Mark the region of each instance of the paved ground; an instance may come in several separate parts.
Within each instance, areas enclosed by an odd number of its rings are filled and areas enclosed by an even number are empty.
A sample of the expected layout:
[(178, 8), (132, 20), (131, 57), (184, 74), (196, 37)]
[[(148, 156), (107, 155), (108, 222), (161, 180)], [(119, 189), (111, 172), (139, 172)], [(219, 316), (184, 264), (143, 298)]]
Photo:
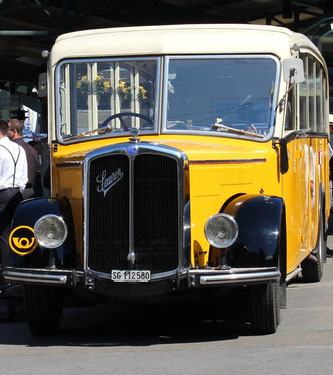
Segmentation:
[[(129, 375), (184, 374), (198, 375), (207, 374), (261, 374), (326, 375), (332, 373), (333, 365), (333, 251), (329, 251), (323, 279), (320, 283), (306, 284), (300, 278), (289, 285), (287, 291), (287, 309), (281, 311), (281, 323), (276, 334), (263, 336), (254, 335), (249, 326), (228, 314), (226, 319), (217, 321), (203, 309), (193, 306), (143, 306), (139, 307), (107, 305), (96, 308), (66, 309), (59, 333), (52, 337), (31, 337), (25, 322), (7, 322), (4, 313), (0, 322), (0, 355), (1, 373), (13, 375), (20, 374), (68, 374), (72, 375), (98, 373)], [(242, 310), (242, 303), (233, 312), (237, 318)], [(333, 236), (329, 236), (328, 245), (333, 250)], [(228, 310), (222, 306), (221, 310)]]

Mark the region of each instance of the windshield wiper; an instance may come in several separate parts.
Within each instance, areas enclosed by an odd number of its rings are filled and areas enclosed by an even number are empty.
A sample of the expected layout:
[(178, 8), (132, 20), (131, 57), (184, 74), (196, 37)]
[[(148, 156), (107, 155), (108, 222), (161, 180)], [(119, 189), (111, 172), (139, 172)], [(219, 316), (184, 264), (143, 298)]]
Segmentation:
[(79, 134), (73, 137), (67, 138), (71, 140), (80, 139), (84, 137), (92, 135), (97, 132), (97, 135), (102, 134), (108, 133), (109, 132), (113, 132), (113, 128), (109, 125), (106, 125), (106, 126), (96, 129), (86, 132)]
[(246, 135), (258, 138), (264, 138), (264, 135), (258, 134), (250, 131), (246, 131), (242, 129), (239, 129), (227, 126), (220, 123), (216, 123), (211, 127), (216, 130), (220, 129), (228, 131), (237, 133), (239, 134)]

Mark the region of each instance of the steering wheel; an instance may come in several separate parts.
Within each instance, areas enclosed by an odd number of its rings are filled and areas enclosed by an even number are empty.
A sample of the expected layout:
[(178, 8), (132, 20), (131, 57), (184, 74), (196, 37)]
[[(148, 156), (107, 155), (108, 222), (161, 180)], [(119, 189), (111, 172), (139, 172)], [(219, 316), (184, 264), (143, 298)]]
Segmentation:
[(122, 118), (123, 117), (127, 116), (131, 116), (141, 118), (145, 120), (150, 124), (153, 125), (153, 120), (148, 117), (144, 115), (138, 113), (132, 112), (121, 112), (123, 113), (118, 113), (113, 115), (106, 118), (101, 125), (101, 127), (105, 127), (108, 122), (116, 118), (119, 118), (121, 125), (121, 126), (125, 131), (129, 131), (128, 127), (127, 126)]

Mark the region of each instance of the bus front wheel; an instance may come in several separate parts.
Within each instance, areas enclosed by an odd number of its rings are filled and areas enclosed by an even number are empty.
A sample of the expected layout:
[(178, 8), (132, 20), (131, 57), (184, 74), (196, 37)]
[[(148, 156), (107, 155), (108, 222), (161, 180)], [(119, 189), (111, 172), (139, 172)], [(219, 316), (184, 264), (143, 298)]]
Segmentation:
[(255, 331), (260, 334), (270, 334), (275, 333), (278, 325), (279, 324), (280, 314), (279, 293), (278, 282), (271, 282), (266, 284), (260, 285), (255, 285), (251, 286), (251, 299), (252, 321), (252, 326)]
[(24, 304), (25, 316), (31, 332), (35, 335), (53, 334), (57, 331), (61, 318), (63, 307), (63, 288), (53, 286), (25, 285), (23, 294), (24, 298)]

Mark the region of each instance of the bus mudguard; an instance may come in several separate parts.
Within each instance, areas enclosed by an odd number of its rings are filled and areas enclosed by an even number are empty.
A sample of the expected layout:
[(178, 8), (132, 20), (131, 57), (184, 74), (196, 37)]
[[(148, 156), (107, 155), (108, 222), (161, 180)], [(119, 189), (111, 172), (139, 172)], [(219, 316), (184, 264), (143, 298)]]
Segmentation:
[[(9, 240), (10, 256), (9, 265), (16, 267), (27, 267), (38, 268), (55, 266), (60, 268), (75, 267), (75, 245), (71, 210), (68, 202), (64, 199), (57, 199), (39, 198), (37, 199), (32, 199), (21, 202), (16, 211), (13, 218)], [(62, 217), (66, 224), (68, 229), (67, 237), (64, 243), (60, 246), (54, 249), (45, 248), (39, 245), (34, 236), (34, 227), (37, 221), (45, 215), (56, 215)]]
[(234, 217), (239, 227), (239, 232), (236, 242), (226, 251), (226, 258), (228, 266), (237, 268), (260, 267), (280, 267), (280, 263), (285, 264), (285, 231), (284, 204), (283, 199), (275, 196), (260, 196), (242, 195), (229, 203), (223, 212)]

